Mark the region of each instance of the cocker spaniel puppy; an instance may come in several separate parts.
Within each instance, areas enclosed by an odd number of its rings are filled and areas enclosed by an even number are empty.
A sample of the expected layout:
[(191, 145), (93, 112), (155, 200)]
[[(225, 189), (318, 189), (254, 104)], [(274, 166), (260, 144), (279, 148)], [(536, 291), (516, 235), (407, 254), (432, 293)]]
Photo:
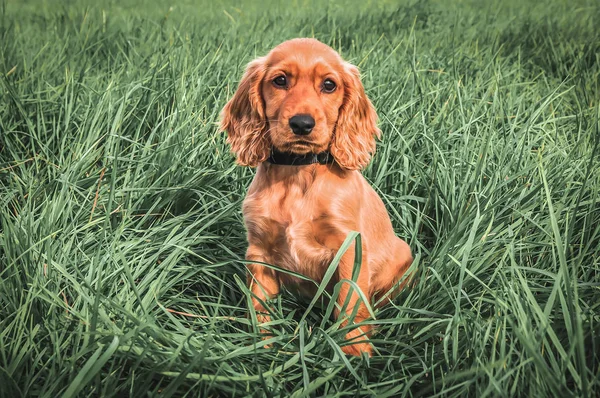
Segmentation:
[[(281, 284), (304, 295), (314, 294), (317, 285), (260, 264), (265, 262), (306, 276), (317, 282), (321, 282), (327, 269), (349, 232), (360, 231), (362, 243), (362, 263), (356, 283), (366, 297), (374, 303), (387, 294), (385, 303), (399, 287), (399, 281), (412, 262), (411, 251), (407, 243), (395, 236), (389, 217), (382, 201), (358, 170), (366, 166), (375, 150), (375, 138), (381, 134), (376, 124), (377, 115), (362, 86), (358, 69), (344, 60), (330, 47), (314, 39), (293, 39), (278, 45), (267, 56), (256, 59), (248, 65), (237, 90), (222, 112), (221, 129), (229, 134), (227, 140), (240, 165), (258, 167), (243, 204), (243, 212), (249, 245), (245, 258), (250, 262), (248, 281), (260, 322), (267, 322), (269, 318), (262, 304), (279, 293)], [(341, 280), (336, 316), (345, 316), (357, 323), (369, 318), (369, 312), (351, 283), (355, 260), (354, 242), (342, 257), (329, 288)], [(341, 347), (346, 354), (359, 355), (363, 352), (371, 356), (373, 348), (368, 341), (370, 325), (361, 325), (347, 333), (348, 344)]]

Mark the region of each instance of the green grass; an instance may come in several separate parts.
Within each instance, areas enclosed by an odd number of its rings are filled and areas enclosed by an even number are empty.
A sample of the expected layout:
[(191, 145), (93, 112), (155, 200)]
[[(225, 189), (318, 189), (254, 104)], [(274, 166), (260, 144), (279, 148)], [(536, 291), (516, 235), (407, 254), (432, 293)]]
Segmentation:
[[(125, 1), (1, 1), (0, 12), (0, 396), (249, 396), (592, 396), (600, 394), (600, 49), (600, 5), (595, 1), (527, 1), (477, 2), (412, 1), (346, 5), (332, 2), (298, 1), (282, 6), (273, 1), (216, 3)], [(286, 293), (273, 302), (272, 348), (262, 348), (255, 323), (248, 316), (243, 259), (246, 245), (240, 206), (254, 170), (237, 167), (216, 125), (219, 111), (234, 91), (246, 63), (287, 38), (314, 35), (360, 67), (367, 92), (379, 112), (383, 136), (374, 159), (364, 174), (383, 198), (396, 231), (414, 250), (418, 283), (389, 306), (377, 311), (378, 333), (371, 339), (378, 352), (373, 358), (347, 358), (339, 351), (345, 331), (321, 309)]]

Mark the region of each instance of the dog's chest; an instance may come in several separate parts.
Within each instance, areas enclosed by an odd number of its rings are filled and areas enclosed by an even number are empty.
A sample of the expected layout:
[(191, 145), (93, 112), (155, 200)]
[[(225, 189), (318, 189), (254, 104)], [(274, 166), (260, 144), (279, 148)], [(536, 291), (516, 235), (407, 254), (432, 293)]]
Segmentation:
[(267, 261), (284, 268), (310, 276), (314, 276), (314, 265), (305, 261), (307, 256), (314, 248), (310, 248), (310, 243), (318, 246), (314, 223), (323, 218), (322, 214), (316, 214), (318, 206), (314, 197), (300, 186), (296, 185), (282, 187), (274, 187), (249, 193), (243, 205), (244, 218), (248, 233), (249, 244), (260, 246), (269, 257)]
[(300, 224), (304, 224), (312, 220), (313, 207), (311, 198), (294, 185), (283, 189), (266, 189), (248, 195), (243, 206), (245, 223), (248, 229), (249, 239), (259, 238), (262, 245), (273, 245), (283, 239), (287, 241), (294, 238), (291, 232)]

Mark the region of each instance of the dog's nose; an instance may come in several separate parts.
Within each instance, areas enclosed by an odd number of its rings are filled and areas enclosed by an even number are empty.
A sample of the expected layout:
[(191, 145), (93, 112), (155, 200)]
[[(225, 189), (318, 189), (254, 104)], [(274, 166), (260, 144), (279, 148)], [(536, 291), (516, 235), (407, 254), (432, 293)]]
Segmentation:
[(315, 125), (315, 121), (311, 115), (305, 114), (299, 114), (294, 116), (289, 119), (289, 124), (294, 134), (299, 135), (307, 135), (311, 132)]

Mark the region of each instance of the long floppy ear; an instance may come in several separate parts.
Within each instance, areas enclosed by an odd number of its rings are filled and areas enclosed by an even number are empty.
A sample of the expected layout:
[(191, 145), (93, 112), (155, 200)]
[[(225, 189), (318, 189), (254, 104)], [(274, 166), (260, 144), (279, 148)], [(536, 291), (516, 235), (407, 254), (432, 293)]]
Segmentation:
[(265, 114), (263, 99), (261, 93), (261, 84), (266, 71), (265, 58), (259, 58), (249, 63), (234, 95), (222, 110), (221, 117), (220, 130), (228, 133), (227, 141), (230, 145), (232, 152), (236, 154), (237, 164), (254, 167), (266, 160), (270, 153), (270, 145), (267, 135), (268, 125)]
[(343, 75), (345, 95), (344, 93), (344, 101), (340, 109), (330, 150), (337, 163), (343, 168), (351, 170), (363, 169), (368, 164), (376, 147), (375, 137), (380, 137), (380, 131), (377, 125), (377, 115), (375, 109), (366, 95), (360, 79), (359, 71), (355, 66), (345, 62)]

